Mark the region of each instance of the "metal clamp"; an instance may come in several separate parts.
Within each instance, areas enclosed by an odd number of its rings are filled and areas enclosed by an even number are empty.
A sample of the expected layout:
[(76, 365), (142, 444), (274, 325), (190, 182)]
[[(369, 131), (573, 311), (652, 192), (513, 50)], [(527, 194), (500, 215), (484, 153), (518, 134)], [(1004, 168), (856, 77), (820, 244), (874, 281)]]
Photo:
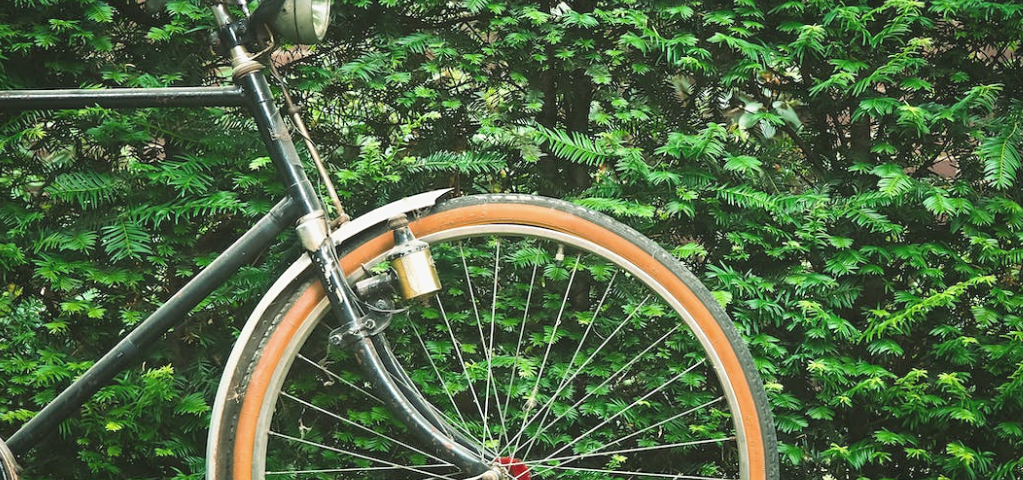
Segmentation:
[(356, 326), (342, 327), (335, 329), (329, 334), (328, 339), (333, 346), (346, 347), (363, 338), (377, 335), (383, 332), (390, 324), (392, 317), (393, 302), (381, 299), (377, 301), (371, 310), (370, 313), (360, 318)]
[(326, 242), (329, 237), (329, 230), (323, 210), (318, 210), (300, 218), (297, 222), (296, 231), (304, 248), (309, 251), (316, 251)]

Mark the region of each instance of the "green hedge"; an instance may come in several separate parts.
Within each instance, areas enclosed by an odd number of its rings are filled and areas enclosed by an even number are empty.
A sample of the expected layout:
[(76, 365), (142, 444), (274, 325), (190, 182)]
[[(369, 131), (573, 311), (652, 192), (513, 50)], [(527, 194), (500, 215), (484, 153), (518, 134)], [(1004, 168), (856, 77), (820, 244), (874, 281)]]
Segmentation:
[[(293, 56), (284, 68), (311, 118), (310, 123), (352, 212), (429, 187), (453, 186), (460, 192), (521, 191), (566, 197), (621, 218), (674, 251), (710, 285), (748, 337), (769, 389), (779, 429), (785, 479), (1012, 478), (1023, 476), (1023, 298), (1023, 216), (1020, 169), (1023, 7), (1009, 0), (874, 1), (518, 1), (408, 2), (347, 0), (335, 3), (335, 22), (328, 44)], [(6, 434), (186, 279), (270, 204), (265, 195), (279, 193), (246, 120), (235, 111), (83, 111), (0, 113), (0, 223), (0, 275), (5, 286), (0, 302), (0, 434)], [(268, 278), (292, 253), (282, 246), (268, 253), (269, 265), (249, 268), (176, 330), (145, 365), (120, 379), (50, 440), (49, 448), (77, 451), (77, 462), (42, 461), (33, 468), (35, 477), (111, 477), (200, 476), (205, 414), (230, 337)], [(0, 88), (177, 85), (215, 83), (224, 73), (204, 46), (209, 20), (197, 1), (171, 0), (159, 11), (118, 0), (21, 0), (0, 6)]]

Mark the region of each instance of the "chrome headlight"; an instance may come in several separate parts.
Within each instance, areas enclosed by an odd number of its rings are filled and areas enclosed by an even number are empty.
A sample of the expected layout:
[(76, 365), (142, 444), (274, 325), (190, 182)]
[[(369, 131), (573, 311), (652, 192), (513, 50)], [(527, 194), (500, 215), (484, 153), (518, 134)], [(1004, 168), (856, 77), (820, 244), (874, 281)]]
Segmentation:
[(303, 44), (316, 44), (324, 38), (329, 23), (330, 9), (330, 0), (285, 0), (272, 24), (274, 31), (287, 41)]

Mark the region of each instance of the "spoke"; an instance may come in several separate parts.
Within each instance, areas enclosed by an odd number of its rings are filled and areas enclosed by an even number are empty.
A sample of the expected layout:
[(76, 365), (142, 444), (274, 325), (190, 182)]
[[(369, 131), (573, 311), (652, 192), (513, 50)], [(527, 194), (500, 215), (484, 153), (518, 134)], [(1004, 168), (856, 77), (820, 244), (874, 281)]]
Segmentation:
[(490, 397), (492, 387), (495, 401), (494, 407), (497, 411), (501, 427), (501, 435), (507, 438), (507, 429), (506, 425), (505, 412), (500, 409), (500, 400), (497, 386), (493, 381), (494, 336), (495, 336), (498, 284), (500, 266), (501, 241), (499, 237), (496, 241), (492, 293), (492, 298), (489, 343), (482, 346), (486, 349), (487, 370), (485, 407), (484, 412), (487, 417), (483, 420), (489, 424), (490, 402)]
[(269, 434), (283, 439), (312, 446), (338, 453), (374, 462), (393, 467), (398, 469), (411, 471), (425, 475), (431, 478), (442, 478), (450, 480), (457, 480), (449, 476), (437, 474), (422, 470), (418, 467), (406, 466), (395, 463), (390, 461), (361, 454), (325, 445), (269, 430)]
[(349, 381), (343, 378), (316, 362), (315, 362), (299, 353), (296, 357), (308, 363), (314, 367), (320, 370), (332, 378), (360, 392), (379, 403), (384, 404), (381, 400), (372, 394)]
[[(438, 418), (448, 420), (448, 416), (431, 402), (421, 395), (421, 397), (425, 402), (425, 406), (429, 408)], [(464, 421), (458, 425), (449, 421), (444, 425), (452, 427), (467, 438), (473, 438), (472, 434), (465, 426)], [(404, 385), (411, 390), (418, 391), (418, 387), (412, 383), (408, 383), (405, 378), (401, 378), (388, 371), (388, 374), (396, 383)], [(444, 433), (450, 436), (450, 429), (442, 429)]]
[[(434, 373), (451, 404), (460, 421), (460, 425), (466, 425), (466, 422), (451, 393), (447, 388), (447, 384), (433, 360), (431, 353), (426, 346), (425, 342), (416, 326), (415, 322), (410, 320), (409, 323), (413, 330)], [(428, 402), (431, 407), (436, 410), (432, 403)]]
[[(544, 425), (551, 410), (550, 408), (561, 393), (603, 349), (634, 317), (653, 295), (647, 295), (636, 307), (604, 340), (588, 357), (572, 375), (567, 382), (562, 383), (559, 387), (550, 397), (541, 409), (534, 416), (524, 423), (516, 437), (516, 443), (524, 433), (526, 428), (534, 422), (540, 415), (543, 411), (543, 416), (538, 423), (539, 427), (535, 436), (539, 436), (545, 429)], [(603, 386), (624, 370), (620, 370), (607, 379), (598, 388)], [(628, 367), (633, 363), (641, 356), (647, 352), (645, 350), (625, 366)], [(589, 393), (572, 407), (573, 408), (590, 397)], [(527, 442), (527, 446), (533, 442)], [(555, 421), (560, 420), (559, 416)]]
[[(540, 367), (536, 376), (536, 380), (527, 400), (527, 406), (526, 411), (522, 414), (523, 418), (527, 418), (536, 402), (536, 398), (548, 359), (559, 328), (562, 321), (562, 317), (578, 268), (581, 257), (581, 253), (576, 255), (575, 263), (558, 312)], [(525, 422), (516, 435), (516, 442), (530, 422)], [(563, 255), (563, 246), (559, 245), (559, 251), (558, 256)], [(517, 451), (519, 447), (517, 443), (513, 451)]]
[(378, 432), (360, 424), (345, 418), (333, 412), (328, 411), (311, 403), (293, 396), (285, 392), (281, 392), (281, 396), (319, 412), (343, 423), (352, 426), (380, 437), (400, 446), (438, 461), (444, 462), (444, 460), (432, 454), (428, 453), (382, 433)]
[(675, 474), (655, 473), (632, 471), (628, 471), (574, 467), (549, 466), (545, 466), (545, 470), (539, 472), (535, 475), (541, 475), (547, 471), (552, 470), (563, 470), (598, 473), (604, 473), (618, 475), (646, 477), (667, 478), (683, 480), (738, 480), (736, 479), (727, 479), (719, 477), (694, 476), (690, 475)]
[[(528, 318), (529, 308), (531, 304), (533, 289), (535, 285), (536, 276), (539, 266), (539, 262), (534, 262), (529, 288), (525, 305), (523, 311), (523, 317), (521, 323), (514, 357), (511, 372), (509, 376), (508, 390), (504, 410), (506, 413), (509, 409), (511, 399), (513, 395), (515, 381), (517, 376), (519, 357), (522, 351), (522, 343)], [(511, 441), (507, 437), (506, 431), (504, 444), (506, 447), (511, 445)], [(509, 456), (514, 454), (514, 448), (509, 452)]]
[[(674, 327), (663, 335), (657, 340), (640, 352), (631, 360), (614, 373), (608, 376), (603, 382), (593, 389), (594, 392), (602, 388), (622, 374), (626, 371), (644, 355), (649, 351), (657, 346), (676, 331), (683, 326), (680, 324)], [(565, 417), (569, 412), (573, 411), (587, 400), (595, 394), (591, 392), (585, 395), (577, 401), (564, 412), (549, 423), (540, 426), (534, 435), (534, 438), (527, 443), (527, 445), (534, 443), (546, 429), (553, 425)]]
[(569, 456), (549, 458), (541, 460), (531, 461), (524, 461), (525, 464), (539, 464), (553, 461), (564, 462), (562, 465), (585, 458), (600, 457), (628, 453), (666, 449), (716, 443), (734, 440), (735, 436), (718, 438), (676, 443), (672, 444), (638, 447), (613, 451), (594, 453), (589, 453)]
[[(463, 266), (466, 282), (466, 288), (469, 292), (472, 306), (481, 342), (479, 346), (485, 350), (484, 354), (487, 358), (489, 369), (489, 357), (490, 353), (486, 350), (486, 342), (474, 290), (465, 255), (463, 246), (459, 244), (459, 251)], [(474, 388), (472, 380), (463, 360), (462, 364), (472, 393), (474, 397), (474, 401), (479, 409), (483, 430), (484, 440), (483, 445), (485, 446), (492, 439), (487, 414), (479, 404), (479, 397)], [(489, 404), (489, 391), (487, 391), (484, 396), (485, 403)], [(480, 459), (485, 460), (482, 450), (480, 453)], [(489, 390), (489, 383), (486, 388)], [(459, 356), (461, 362), (461, 354)]]
[[(459, 343), (455, 338), (453, 329), (444, 309), (440, 296), (436, 296), (437, 304), (446, 325), (451, 342), (468, 385), (468, 387), (472, 396), (472, 400), (476, 407), (482, 419), (483, 414), (482, 409), (479, 404), (477, 395), (463, 357)], [(481, 459), (484, 455), (484, 442), (480, 442), (480, 446), (479, 453)]]
[[(572, 358), (565, 368), (565, 373), (558, 385), (558, 387), (543, 406), (536, 414), (543, 410), (543, 415), (537, 425), (543, 425), (552, 410), (550, 406), (572, 382), (579, 374), (596, 356), (622, 329), (642, 306), (647, 304), (651, 297), (650, 295), (643, 299), (635, 309), (619, 324), (617, 329), (583, 361), (571, 376), (569, 375), (582, 347), (596, 323), (596, 318), (608, 297), (611, 293), (611, 289), (615, 284), (615, 280), (618, 276), (618, 272), (616, 269), (615, 273), (608, 282), (608, 287), (594, 309), (589, 321), (575, 350), (572, 354)], [(529, 456), (529, 452), (533, 445), (529, 445), (524, 456)], [(537, 418), (535, 417), (528, 422), (531, 423)]]
[(655, 388), (629, 405), (576, 438), (571, 442), (563, 446), (551, 454), (549, 458), (554, 456), (560, 453), (609, 423), (616, 418), (622, 415), (635, 406), (643, 402), (658, 392), (662, 390), (676, 381), (684, 375), (690, 372), (705, 362), (705, 359), (700, 361), (673, 377), (668, 381)]
[[(618, 274), (617, 269), (609, 281), (606, 289), (597, 305), (594, 309), (591, 318), (587, 327), (575, 350), (559, 385), (559, 390), (572, 381), (576, 377), (567, 378), (568, 374), (575, 362), (595, 324), (601, 308), (611, 291)], [(576, 374), (592, 360), (593, 354), (576, 370)], [(649, 294), (645, 300), (637, 307), (637, 311), (650, 298)], [(605, 340), (604, 345), (608, 342)], [(611, 336), (615, 335), (612, 332)]]
[(603, 454), (602, 451), (612, 446), (666, 424), (677, 419), (716, 403), (722, 401), (724, 397), (720, 397), (680, 413), (628, 435), (617, 439), (614, 441), (596, 448), (583, 455), (598, 454)]
[[(267, 472), (263, 475), (284, 475), (330, 473), (363, 472), (370, 471), (386, 471), (404, 469), (404, 467), (384, 466), (378, 467), (359, 467), (345, 468), (323, 469), (301, 470), (277, 471)], [(420, 468), (431, 468), (448, 467), (451, 465), (443, 464), (435, 464), (431, 465), (424, 465), (418, 467)]]

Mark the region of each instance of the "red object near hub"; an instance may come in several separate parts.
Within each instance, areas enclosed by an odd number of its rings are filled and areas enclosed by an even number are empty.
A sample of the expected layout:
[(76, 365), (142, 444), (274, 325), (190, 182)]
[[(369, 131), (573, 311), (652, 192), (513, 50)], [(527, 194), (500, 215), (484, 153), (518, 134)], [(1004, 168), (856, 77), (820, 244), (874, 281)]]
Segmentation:
[(510, 457), (501, 457), (497, 459), (498, 463), (506, 468), (511, 476), (516, 480), (530, 480), (529, 468), (520, 460)]

